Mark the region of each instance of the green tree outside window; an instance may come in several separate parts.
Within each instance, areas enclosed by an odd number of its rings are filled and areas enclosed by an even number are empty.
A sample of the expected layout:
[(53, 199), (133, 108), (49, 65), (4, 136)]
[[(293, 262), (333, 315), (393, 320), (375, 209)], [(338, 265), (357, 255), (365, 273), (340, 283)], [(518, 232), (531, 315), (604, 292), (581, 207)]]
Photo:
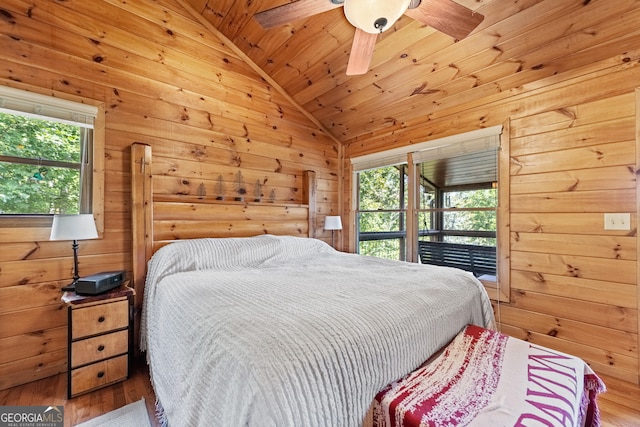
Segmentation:
[(79, 213), (80, 209), (82, 144), (83, 134), (89, 130), (74, 125), (0, 112), (0, 215), (32, 214)]

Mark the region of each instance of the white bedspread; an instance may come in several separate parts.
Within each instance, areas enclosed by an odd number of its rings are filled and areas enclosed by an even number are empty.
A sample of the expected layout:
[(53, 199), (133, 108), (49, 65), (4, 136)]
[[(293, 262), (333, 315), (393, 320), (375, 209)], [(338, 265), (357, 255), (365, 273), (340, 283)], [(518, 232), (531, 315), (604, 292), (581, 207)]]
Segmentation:
[(185, 426), (361, 426), (378, 390), (416, 368), (469, 324), (493, 328), (493, 313), (484, 288), (470, 273), (454, 269), (393, 261), (338, 252), (320, 240), (266, 235), (252, 238), (204, 239), (177, 242), (161, 248), (150, 261), (144, 300), (141, 345), (146, 350), (155, 391), (170, 427)]

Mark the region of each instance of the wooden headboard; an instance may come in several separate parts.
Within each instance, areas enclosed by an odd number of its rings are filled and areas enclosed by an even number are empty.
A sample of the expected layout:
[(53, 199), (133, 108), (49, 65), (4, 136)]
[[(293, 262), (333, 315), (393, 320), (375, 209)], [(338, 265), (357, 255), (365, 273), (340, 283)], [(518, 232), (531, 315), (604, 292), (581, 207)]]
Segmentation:
[(316, 218), (315, 213), (315, 171), (301, 171), (301, 189), (292, 192), (301, 200), (283, 202), (276, 199), (276, 189), (262, 185), (266, 180), (244, 183), (241, 172), (237, 171), (220, 174), (207, 178), (181, 177), (166, 168), (160, 158), (154, 166), (151, 146), (136, 142), (131, 145), (133, 261), (133, 286), (136, 291), (135, 305), (136, 313), (140, 312), (148, 261), (157, 249), (174, 240), (208, 237), (243, 237), (261, 234), (288, 235), (315, 237)]

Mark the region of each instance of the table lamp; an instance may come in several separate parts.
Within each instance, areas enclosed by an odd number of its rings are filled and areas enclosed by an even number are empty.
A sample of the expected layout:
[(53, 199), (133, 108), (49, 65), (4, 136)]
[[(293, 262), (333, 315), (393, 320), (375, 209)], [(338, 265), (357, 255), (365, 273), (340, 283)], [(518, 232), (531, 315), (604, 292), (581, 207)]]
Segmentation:
[(327, 230), (331, 230), (332, 234), (332, 245), (335, 249), (335, 230), (341, 230), (342, 228), (341, 217), (339, 216), (326, 216), (325, 218), (324, 229)]
[(96, 239), (98, 236), (93, 216), (92, 214), (80, 214), (76, 215), (54, 215), (53, 220), (50, 237), (50, 241), (59, 240), (73, 240), (72, 246), (74, 257), (74, 274), (72, 283), (62, 288), (62, 291), (75, 291), (75, 285), (79, 279), (78, 268), (78, 240)]

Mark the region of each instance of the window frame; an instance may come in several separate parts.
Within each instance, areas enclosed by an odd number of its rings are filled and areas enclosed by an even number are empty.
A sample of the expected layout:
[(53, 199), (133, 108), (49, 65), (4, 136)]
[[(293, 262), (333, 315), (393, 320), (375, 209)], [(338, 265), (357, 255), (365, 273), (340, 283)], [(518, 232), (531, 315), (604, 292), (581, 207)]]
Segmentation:
[[(356, 236), (355, 240), (356, 244), (356, 253), (360, 253), (360, 237), (362, 233), (360, 231), (360, 222), (362, 214), (377, 213), (398, 213), (399, 230), (392, 231), (398, 235), (399, 245), (399, 260), (406, 260), (407, 254), (407, 224), (408, 204), (405, 204), (406, 195), (408, 191), (404, 184), (404, 176), (410, 167), (406, 162), (396, 165), (382, 166), (391, 168), (396, 167), (398, 170), (398, 185), (399, 189), (398, 200), (398, 205), (394, 208), (389, 207), (371, 210), (365, 209), (361, 209), (360, 202), (360, 174), (368, 170), (360, 171), (355, 174), (356, 184), (358, 189), (357, 193), (356, 208)], [(377, 232), (368, 232), (369, 234), (373, 235)], [(367, 170), (378, 169), (374, 168)], [(376, 240), (375, 238), (370, 240)]]
[[(12, 91), (19, 90), (26, 92), (26, 98), (48, 97), (92, 106), (97, 108), (93, 129), (92, 160), (92, 182), (91, 189), (92, 195), (91, 210), (95, 220), (99, 236), (102, 237), (104, 230), (104, 163), (105, 141), (105, 110), (104, 103), (84, 97), (76, 96), (56, 91), (48, 91), (33, 86), (14, 84), (5, 88)], [(16, 215), (6, 214), (0, 216), (0, 235), (3, 241), (16, 242), (28, 242), (49, 240), (50, 229), (52, 222), (53, 214), (32, 215)], [(0, 87), (0, 98), (2, 91), (5, 87)]]
[(493, 135), (499, 139), (499, 147), (497, 151), (497, 166), (498, 170), (496, 220), (496, 247), (497, 251), (496, 268), (496, 281), (481, 281), (492, 301), (509, 302), (510, 298), (510, 269), (509, 190), (510, 177), (509, 164), (509, 137), (510, 127), (508, 121), (502, 125), (447, 137), (351, 159), (352, 187), (351, 225), (355, 231), (349, 246), (358, 247), (357, 223), (358, 213), (359, 182), (358, 174), (364, 170), (404, 163), (408, 164), (409, 168), (408, 203), (407, 207), (406, 224), (407, 233), (406, 240), (407, 247), (406, 262), (418, 262), (418, 248), (417, 240), (419, 201), (419, 181), (416, 177), (418, 173), (417, 165), (421, 156), (413, 156), (421, 150), (426, 149), (448, 150), (454, 148), (456, 144), (463, 146), (465, 141)]

